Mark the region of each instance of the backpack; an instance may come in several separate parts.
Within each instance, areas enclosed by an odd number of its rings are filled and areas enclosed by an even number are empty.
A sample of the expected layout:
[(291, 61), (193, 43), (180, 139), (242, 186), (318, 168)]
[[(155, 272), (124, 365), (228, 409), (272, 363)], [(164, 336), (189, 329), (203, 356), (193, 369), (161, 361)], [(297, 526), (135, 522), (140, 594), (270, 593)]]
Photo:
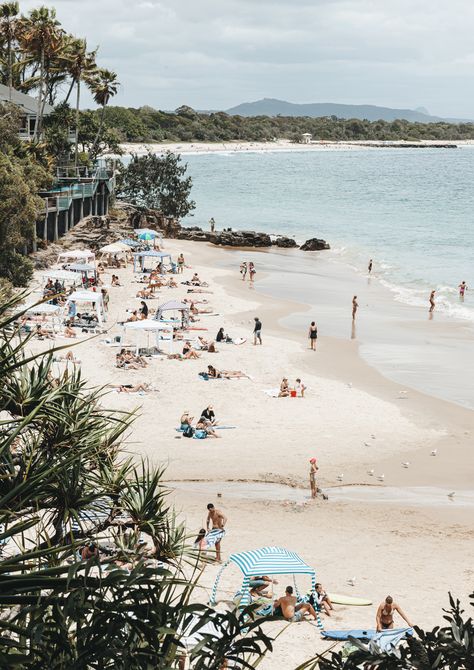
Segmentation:
[(192, 438), (194, 434), (195, 430), (192, 426), (188, 425), (184, 431), (183, 432), (183, 437)]

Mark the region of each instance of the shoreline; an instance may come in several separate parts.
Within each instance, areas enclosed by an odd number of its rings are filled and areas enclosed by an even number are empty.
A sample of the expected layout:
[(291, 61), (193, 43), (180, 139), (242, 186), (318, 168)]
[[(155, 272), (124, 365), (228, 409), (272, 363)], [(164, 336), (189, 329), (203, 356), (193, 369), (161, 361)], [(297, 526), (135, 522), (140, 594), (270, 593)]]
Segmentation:
[(384, 143), (379, 141), (314, 141), (310, 144), (296, 143), (289, 140), (277, 140), (270, 142), (249, 142), (243, 141), (215, 142), (191, 142), (137, 143), (125, 142), (120, 144), (122, 151), (126, 154), (144, 155), (149, 150), (155, 153), (164, 153), (168, 151), (184, 155), (191, 154), (226, 153), (261, 152), (282, 152), (343, 151), (372, 151), (391, 148), (438, 148), (442, 145), (448, 148), (474, 147), (474, 140), (445, 141), (441, 142), (434, 140), (423, 140), (418, 143), (410, 141), (397, 141)]

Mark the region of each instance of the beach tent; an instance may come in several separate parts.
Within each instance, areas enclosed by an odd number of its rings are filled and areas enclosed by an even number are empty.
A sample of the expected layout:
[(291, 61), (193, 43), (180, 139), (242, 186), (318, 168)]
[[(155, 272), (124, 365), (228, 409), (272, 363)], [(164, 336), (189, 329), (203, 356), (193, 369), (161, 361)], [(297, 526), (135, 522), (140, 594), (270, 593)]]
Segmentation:
[(25, 310), (27, 314), (44, 315), (49, 315), (54, 316), (58, 315), (61, 311), (61, 306), (45, 302), (34, 305), (26, 306)]
[(43, 278), (46, 279), (57, 280), (61, 282), (68, 283), (74, 283), (79, 281), (77, 273), (72, 271), (64, 270), (44, 270), (43, 273)]
[[(149, 339), (150, 333), (154, 332), (157, 340), (160, 332), (165, 331), (169, 333), (169, 337), (165, 338), (169, 341), (169, 353), (172, 353), (173, 343), (173, 325), (169, 324), (161, 323), (153, 319), (148, 319), (139, 321), (125, 322), (123, 325), (124, 329), (134, 331), (137, 333), (146, 331), (148, 340), (147, 344), (147, 348), (149, 348)], [(138, 342), (138, 336), (137, 338), (136, 350), (138, 354), (139, 347)]]
[[(241, 588), (241, 598), (239, 606), (243, 608), (251, 602), (250, 588), (249, 584), (252, 577), (264, 575), (309, 575), (311, 579), (311, 593), (315, 595), (316, 574), (313, 568), (309, 566), (295, 553), (283, 548), (270, 546), (248, 551), (231, 554), (229, 558), (223, 565), (216, 578), (211, 594), (210, 603), (215, 605), (218, 586), (223, 571), (232, 563), (240, 569), (243, 575), (243, 580)], [(299, 593), (295, 582), (295, 589), (297, 598)]]
[(82, 263), (71, 263), (66, 266), (68, 271), (77, 272), (87, 273), (90, 272), (95, 272), (96, 270), (95, 266), (90, 264)]
[(127, 252), (131, 252), (131, 247), (123, 242), (115, 242), (105, 246), (99, 249), (100, 254), (113, 254)]
[(153, 320), (162, 321), (164, 318), (164, 314), (167, 312), (172, 312), (179, 311), (181, 314), (181, 318), (183, 326), (186, 326), (188, 323), (190, 306), (185, 303), (180, 302), (175, 300), (171, 300), (161, 305), (157, 309)]
[(130, 238), (126, 238), (119, 240), (119, 242), (126, 245), (131, 248), (139, 247), (140, 246), (140, 242), (137, 241)]
[[(146, 258), (152, 258), (157, 263), (161, 262), (163, 264), (167, 262), (171, 265), (172, 262), (170, 254), (158, 251), (152, 250), (146, 250), (142, 251), (133, 253), (134, 259), (134, 272), (143, 272)], [(138, 264), (139, 269), (136, 268)]]
[(85, 263), (95, 263), (95, 253), (89, 250), (85, 249), (83, 250), (71, 250), (63, 252), (58, 255), (58, 263), (66, 263), (70, 261), (81, 261)]
[(88, 304), (92, 305), (97, 315), (99, 324), (103, 323), (105, 316), (102, 294), (98, 292), (83, 290), (78, 290), (69, 295), (66, 302), (66, 312), (69, 303), (73, 301), (80, 304)]

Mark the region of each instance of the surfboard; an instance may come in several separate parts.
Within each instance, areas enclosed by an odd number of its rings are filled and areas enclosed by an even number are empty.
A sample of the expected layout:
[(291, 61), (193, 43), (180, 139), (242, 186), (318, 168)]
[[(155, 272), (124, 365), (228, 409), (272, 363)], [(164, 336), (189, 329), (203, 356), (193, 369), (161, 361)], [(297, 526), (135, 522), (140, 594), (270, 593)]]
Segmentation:
[(366, 640), (372, 639), (376, 635), (376, 631), (373, 629), (361, 630), (363, 629), (358, 630), (354, 629), (355, 630), (325, 630), (321, 631), (322, 636), (327, 639), (336, 640), (347, 640), (351, 637), (357, 639)]
[(336, 604), (354, 606), (367, 606), (372, 605), (372, 601), (368, 599), (337, 594), (329, 593), (328, 595), (332, 603)]

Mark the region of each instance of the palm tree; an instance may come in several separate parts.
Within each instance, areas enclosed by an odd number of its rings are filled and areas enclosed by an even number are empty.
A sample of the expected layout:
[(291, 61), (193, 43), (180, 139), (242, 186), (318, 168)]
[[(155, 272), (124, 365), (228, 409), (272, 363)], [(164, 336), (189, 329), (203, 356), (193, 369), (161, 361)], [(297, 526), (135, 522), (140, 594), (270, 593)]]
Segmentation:
[(119, 84), (116, 73), (106, 69), (99, 68), (90, 80), (89, 84), (95, 103), (101, 107), (101, 114), (99, 126), (91, 151), (93, 155), (99, 142), (102, 131), (105, 118), (105, 113), (106, 107), (109, 102), (111, 97), (115, 96), (117, 92)]
[(33, 140), (41, 136), (43, 115), (46, 96), (45, 84), (48, 74), (47, 61), (52, 60), (60, 48), (64, 33), (59, 28), (59, 22), (56, 18), (56, 10), (43, 7), (31, 11), (28, 17), (22, 17), (19, 22), (18, 37), (22, 50), (27, 57), (39, 65), (39, 73), (36, 79), (38, 90), (37, 116)]
[(72, 79), (71, 88), (75, 83), (76, 89), (75, 126), (75, 157), (74, 161), (76, 169), (78, 162), (79, 143), (78, 141), (80, 117), (79, 113), (80, 109), (81, 81), (88, 82), (97, 68), (95, 59), (96, 55), (96, 51), (88, 52), (86, 40), (77, 38), (73, 38), (68, 41), (66, 52), (66, 58), (68, 71)]
[(6, 45), (6, 82), (9, 89), (9, 97), (11, 101), (11, 92), (13, 84), (13, 63), (14, 51), (13, 46), (16, 36), (16, 32), (18, 23), (19, 5), (17, 1), (5, 2), (0, 5), (0, 37)]

